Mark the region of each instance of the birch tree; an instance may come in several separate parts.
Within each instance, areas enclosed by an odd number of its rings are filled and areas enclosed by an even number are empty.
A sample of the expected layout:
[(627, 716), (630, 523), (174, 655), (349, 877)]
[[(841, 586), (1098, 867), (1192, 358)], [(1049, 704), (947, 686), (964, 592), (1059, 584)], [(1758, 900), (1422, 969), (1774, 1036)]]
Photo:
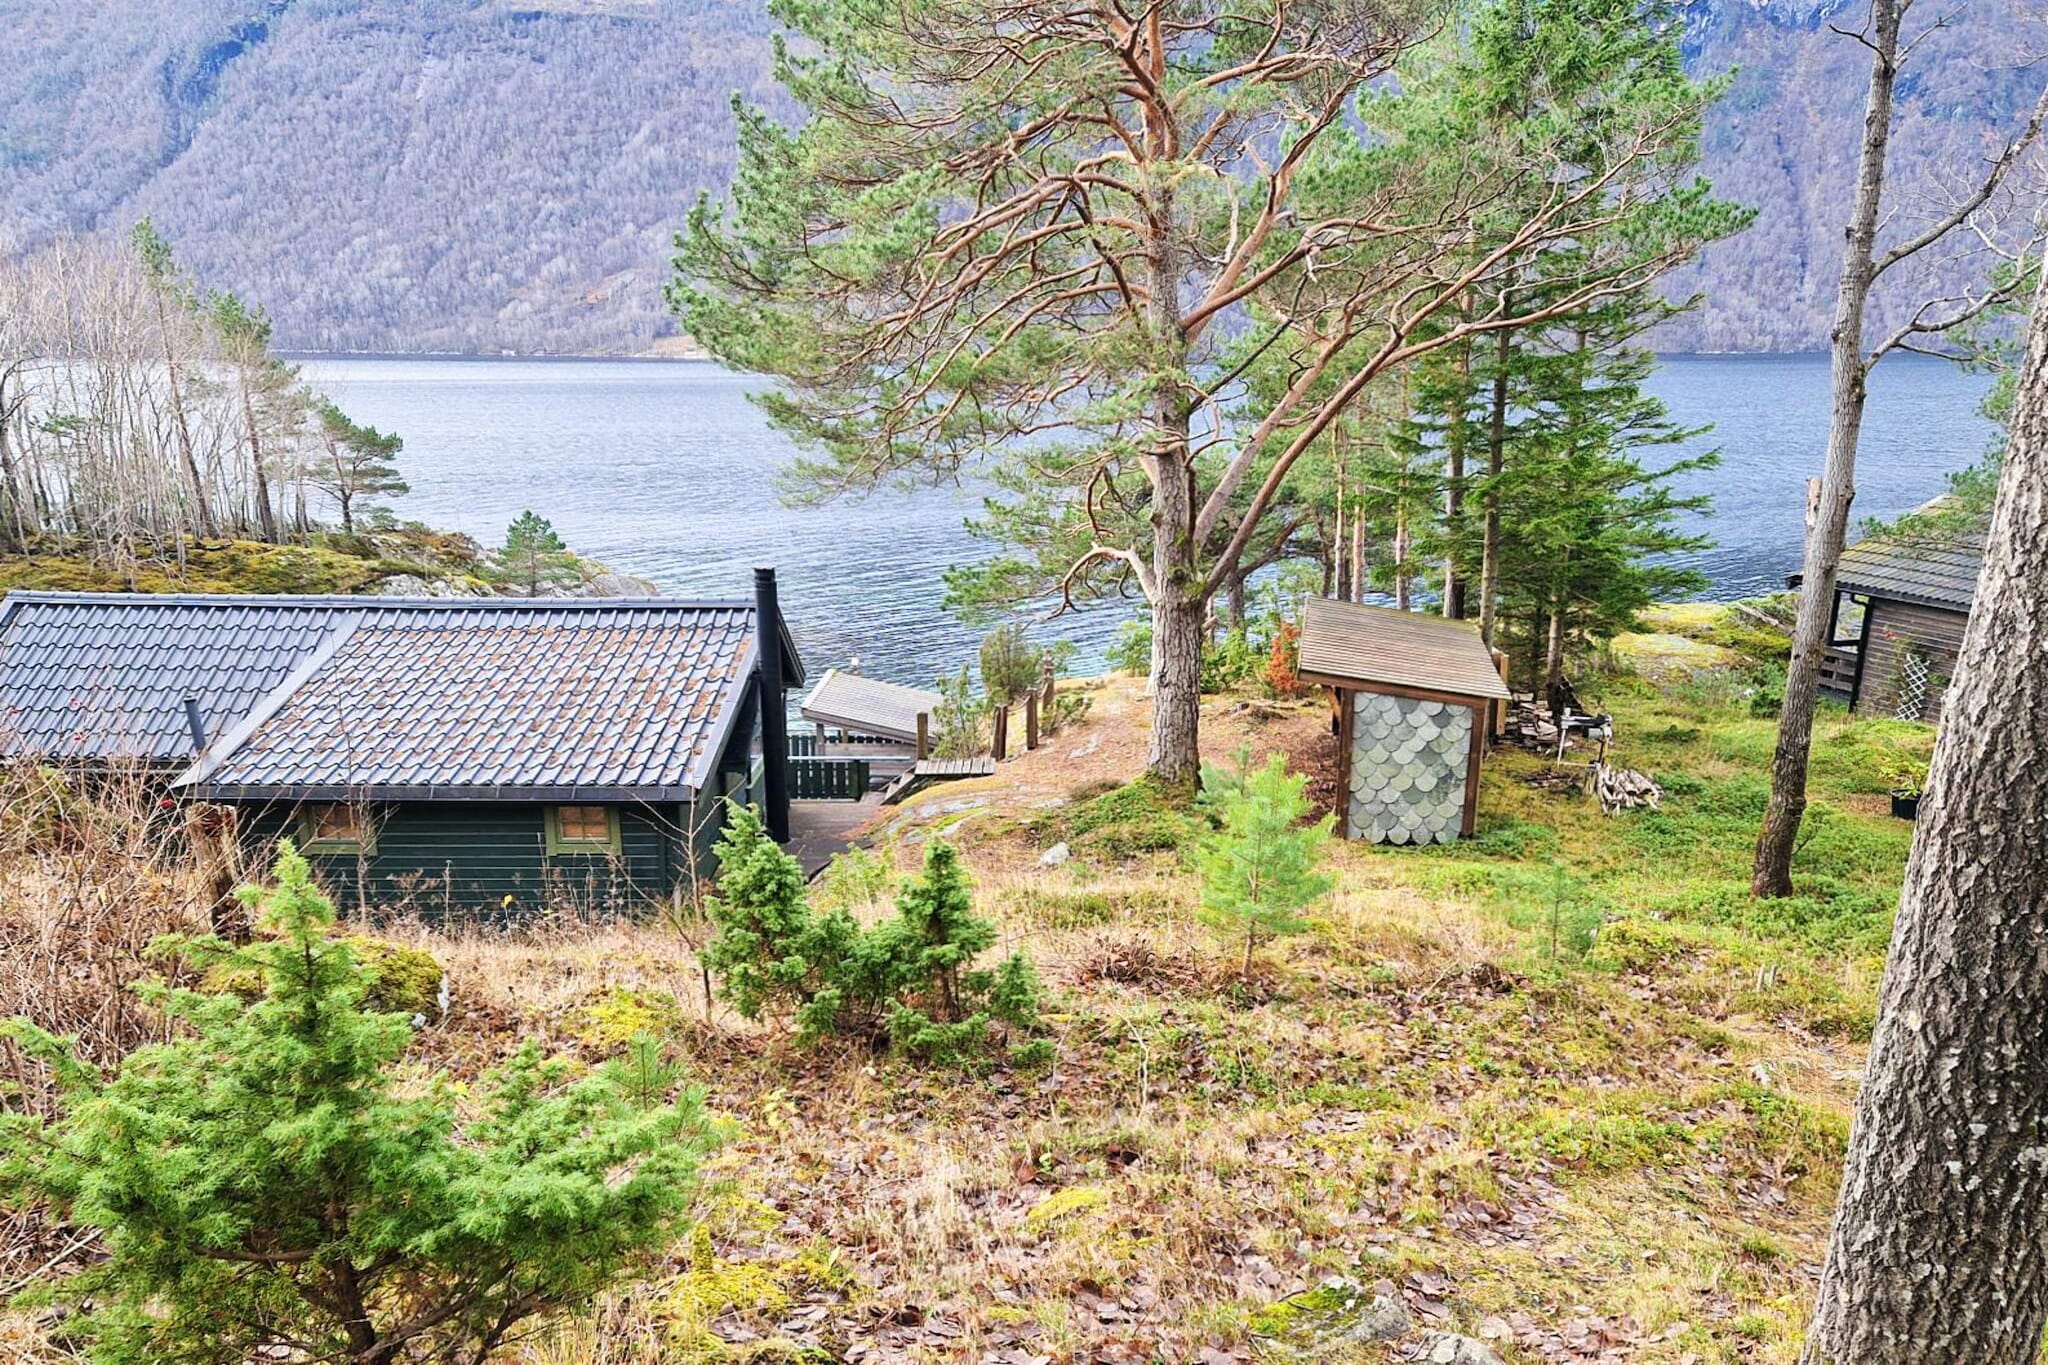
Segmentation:
[(1803, 1365), (1921, 1365), (1925, 1362), (2034, 1365), (2048, 1318), (2048, 1052), (2040, 1044), (2048, 1013), (2048, 977), (2040, 958), (2048, 933), (2048, 710), (2048, 290), (2037, 294), (2017, 401), (1977, 589), (1929, 776), (1882, 986), (1878, 1023), (1857, 1107), (1832, 1236)]
[(1871, 68), (1852, 211), (1847, 231), (1831, 339), (1832, 390), (1830, 431), (1817, 505), (1803, 555), (1801, 593), (1771, 774), (1771, 791), (1753, 858), (1752, 892), (1760, 898), (1792, 894), (1792, 859), (1806, 803), (1806, 780), (1821, 666), (1829, 643), (1839, 562), (1846, 541), (1862, 419), (1872, 370), (1888, 353), (1919, 349), (2011, 296), (2013, 274), (1996, 272), (1976, 293), (1924, 301), (1901, 326), (1879, 338), (1869, 336), (1865, 314), (1873, 292), (1888, 273), (1934, 249), (1968, 251), (1994, 243), (2006, 180), (2038, 142), (2048, 107), (2046, 88), (2019, 132), (1992, 157), (1988, 169), (1947, 212), (1884, 245), (1885, 196), (1897, 82), (1916, 44), (1903, 33), (1914, 0), (1873, 0), (1866, 27), (1851, 36), (1871, 50)]
[[(1002, 469), (1061, 508), (1056, 540), (1028, 549), (1055, 610), (1093, 595), (1135, 590), (1150, 604), (1155, 685), (1148, 771), (1175, 787), (1198, 779), (1199, 655), (1208, 607), (1265, 537), (1295, 467), (1379, 376), (1421, 354), (1641, 287), (1687, 256), (1709, 194), (1688, 177), (1704, 93), (1667, 59), (1616, 63), (1605, 78), (1630, 84), (1626, 101), (1596, 81), (1578, 106), (1497, 127), (1480, 107), (1450, 103), (1388, 134), (1361, 130), (1362, 95), (1449, 17), (1440, 0), (1280, 0), (1226, 10), (1188, 0), (1123, 5), (1091, 0), (783, 0), (773, 11), (798, 39), (779, 47), (775, 75), (806, 118), (792, 131), (757, 109), (743, 110), (730, 207), (700, 201), (679, 238), (674, 300), (689, 332), (727, 363), (784, 381), (761, 401), (772, 420), (809, 450), (793, 477), (808, 497)], [(1611, 245), (1534, 313), (1488, 285), (1531, 257), (1599, 231)], [(1524, 0), (1496, 7), (1509, 23), (1580, 29), (1576, 57), (1600, 70), (1599, 29), (1584, 22), (1587, 0)], [(1243, 368), (1256, 359), (1288, 373), (1274, 400), (1246, 413), (1230, 409)], [(1515, 206), (1515, 221), (1482, 248), (1467, 246), (1468, 224), (1500, 205)]]

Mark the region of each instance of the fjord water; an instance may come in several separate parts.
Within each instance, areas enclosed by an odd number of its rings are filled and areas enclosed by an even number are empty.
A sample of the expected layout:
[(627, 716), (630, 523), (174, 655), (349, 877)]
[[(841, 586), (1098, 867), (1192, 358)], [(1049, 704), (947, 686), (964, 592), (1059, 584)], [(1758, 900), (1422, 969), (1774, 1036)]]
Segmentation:
[[(774, 476), (794, 452), (745, 397), (755, 383), (703, 362), (320, 357), (300, 357), (304, 375), (356, 418), (405, 438), (402, 468), (413, 490), (394, 504), (398, 515), (495, 543), (522, 509), (546, 515), (575, 550), (684, 596), (742, 597), (754, 565), (779, 568), (783, 602), (812, 675), (856, 656), (870, 675), (922, 685), (971, 658), (980, 636), (941, 609), (943, 568), (991, 553), (964, 528), (981, 495), (956, 485), (887, 491), (813, 508), (792, 509), (779, 502)], [(1716, 544), (1686, 559), (1712, 581), (1707, 596), (1725, 599), (1779, 588), (1800, 557), (1805, 479), (1819, 472), (1827, 427), (1829, 376), (1825, 356), (1684, 357), (1666, 357), (1651, 386), (1681, 424), (1716, 428), (1688, 448), (1720, 448), (1721, 468), (1688, 477), (1687, 490), (1711, 492), (1715, 511), (1698, 524)], [(1941, 491), (1947, 473), (1970, 463), (1985, 450), (1992, 429), (1975, 412), (1987, 381), (1938, 361), (1898, 356), (1877, 370), (1862, 442), (1855, 507), (1858, 518), (1895, 516)], [(1102, 607), (1034, 628), (1040, 639), (1072, 638), (1093, 665), (1126, 612)]]

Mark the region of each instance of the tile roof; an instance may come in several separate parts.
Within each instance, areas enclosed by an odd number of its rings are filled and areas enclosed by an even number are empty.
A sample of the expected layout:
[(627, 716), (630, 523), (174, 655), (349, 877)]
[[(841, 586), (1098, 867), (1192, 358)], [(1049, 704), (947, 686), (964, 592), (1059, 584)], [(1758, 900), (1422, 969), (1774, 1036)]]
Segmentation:
[(334, 630), (338, 619), (360, 610), (347, 598), (258, 599), (196, 596), (159, 597), (16, 593), (0, 602), (0, 750), (63, 759), (164, 761), (189, 758), (192, 747), (182, 701), (197, 698), (208, 735), (217, 735), (246, 714)]
[(943, 701), (939, 694), (836, 670), (829, 669), (799, 709), (805, 718), (861, 733), (914, 742), (916, 738), (916, 716), (921, 712), (929, 713)]
[(1308, 603), (1299, 650), (1299, 669), (1303, 675), (1318, 675), (1371, 689), (1375, 684), (1473, 698), (1508, 698), (1507, 688), (1473, 625), (1432, 615), (1313, 597)]
[[(203, 796), (526, 798), (687, 799), (721, 749), (755, 653), (753, 604), (645, 599), (440, 599), (201, 597), (17, 594), (0, 606), (0, 728), (1, 747), (59, 757), (188, 760), (192, 755), (181, 700), (198, 694), (211, 742), (177, 782)], [(786, 681), (802, 683), (792, 649)]]

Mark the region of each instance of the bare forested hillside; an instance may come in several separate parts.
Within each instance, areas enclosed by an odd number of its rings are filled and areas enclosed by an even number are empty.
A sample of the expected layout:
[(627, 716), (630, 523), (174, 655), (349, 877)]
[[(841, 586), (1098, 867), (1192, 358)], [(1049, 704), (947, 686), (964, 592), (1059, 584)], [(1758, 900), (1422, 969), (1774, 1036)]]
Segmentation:
[[(731, 93), (767, 97), (770, 23), (761, 0), (152, 0), (14, 0), (0, 29), (0, 200), (6, 233), (30, 243), (61, 229), (121, 229), (149, 214), (203, 284), (265, 301), (284, 347), (321, 350), (639, 352), (674, 331), (659, 298), (673, 224), (696, 191), (723, 185), (731, 164)], [(1864, 52), (1825, 24), (1855, 21), (1855, 0), (1694, 0), (1685, 8), (1689, 48), (1700, 70), (1738, 69), (1709, 133), (1708, 171), (1725, 193), (1762, 208), (1756, 228), (1715, 250), (1678, 285), (1708, 294), (1703, 314), (1665, 339), (1674, 349), (1810, 349), (1824, 341), (1847, 174), (1861, 112)], [(1911, 202), (1930, 204), (1967, 177), (2041, 76), (2017, 68), (2044, 45), (2032, 0), (1979, 0), (1953, 8), (1904, 94), (1903, 163)]]

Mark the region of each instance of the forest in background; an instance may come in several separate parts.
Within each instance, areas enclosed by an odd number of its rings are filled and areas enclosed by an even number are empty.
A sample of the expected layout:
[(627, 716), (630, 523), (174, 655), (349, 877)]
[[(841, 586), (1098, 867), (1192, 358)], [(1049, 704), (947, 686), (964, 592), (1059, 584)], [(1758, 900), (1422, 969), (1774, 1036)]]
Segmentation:
[[(433, 0), (182, 0), (126, 11), (30, 0), (0, 33), (0, 232), (29, 247), (57, 232), (127, 227), (150, 215), (204, 286), (265, 300), (281, 347), (318, 351), (636, 353), (676, 334), (660, 296), (675, 226), (699, 189), (722, 190), (731, 169), (731, 92), (771, 103), (769, 19), (758, 0)], [(1684, 7), (1688, 61), (1696, 71), (1736, 70), (1729, 94), (1709, 115), (1703, 169), (1724, 197), (1759, 209), (1758, 223), (1673, 278), (1673, 291), (1707, 293), (1706, 305), (1658, 335), (1660, 350), (1807, 351), (1824, 346), (1841, 228), (1824, 207), (1845, 199), (1866, 53), (1827, 28), (1834, 0), (1698, 0)], [(1897, 163), (1902, 201), (1936, 205), (1978, 165), (1999, 129), (2011, 126), (2028, 86), (2013, 62), (2047, 45), (2026, 0), (1981, 0), (1929, 38), (1919, 77), (1902, 95)], [(1931, 291), (1903, 273), (1875, 325)]]

